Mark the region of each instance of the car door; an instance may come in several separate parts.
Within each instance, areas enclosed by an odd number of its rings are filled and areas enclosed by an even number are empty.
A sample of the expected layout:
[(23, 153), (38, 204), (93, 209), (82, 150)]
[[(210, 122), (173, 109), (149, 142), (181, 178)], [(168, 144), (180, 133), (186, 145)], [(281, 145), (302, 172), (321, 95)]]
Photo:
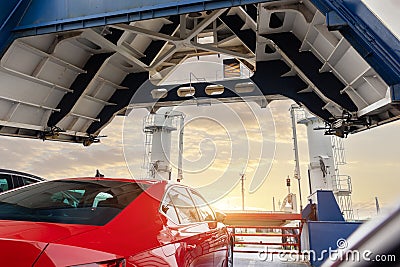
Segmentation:
[(207, 244), (209, 244), (209, 251), (213, 254), (214, 260), (214, 266), (223, 266), (226, 259), (228, 244), (228, 237), (226, 231), (225, 225), (216, 221), (215, 215), (212, 209), (200, 194), (194, 190), (190, 190), (191, 196), (194, 201), (199, 214), (201, 220), (207, 223), (208, 228), (207, 237)]
[(176, 227), (170, 227), (170, 229), (178, 246), (177, 253), (178, 251), (179, 262), (183, 262), (183, 266), (209, 267), (214, 265), (213, 261), (214, 257), (210, 250), (210, 245), (208, 241), (208, 230), (209, 232), (208, 224), (200, 219), (199, 215), (192, 198), (190, 195), (188, 190), (184, 187), (179, 186), (175, 186), (168, 191), (168, 192), (176, 211), (178, 218), (180, 224)]

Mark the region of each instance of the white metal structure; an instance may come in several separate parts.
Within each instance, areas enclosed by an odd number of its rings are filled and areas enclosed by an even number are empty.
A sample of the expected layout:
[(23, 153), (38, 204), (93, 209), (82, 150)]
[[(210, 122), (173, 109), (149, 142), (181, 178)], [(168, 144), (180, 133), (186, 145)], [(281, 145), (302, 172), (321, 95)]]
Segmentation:
[(160, 108), (157, 113), (151, 113), (146, 116), (143, 121), (143, 130), (145, 133), (145, 148), (144, 163), (143, 167), (147, 170), (146, 178), (169, 180), (171, 180), (171, 149), (171, 132), (178, 130), (180, 131), (179, 137), (178, 154), (178, 181), (183, 178), (182, 169), (183, 136), (184, 116), (181, 112), (174, 111), (170, 108)]
[[(349, 132), (354, 132), (396, 119), (400, 116), (400, 112), (391, 101), (388, 86), (344, 38), (338, 31), (329, 31), (325, 24), (325, 16), (308, 1), (284, 0), (280, 1), (191, 14), (187, 14), (107, 26), (21, 38), (14, 41), (0, 61), (0, 134), (4, 135), (83, 143), (87, 145), (97, 141), (101, 130), (117, 115), (124, 114), (129, 102), (130, 97), (149, 77), (156, 87), (168, 78), (186, 58), (215, 54), (224, 54), (237, 58), (251, 70), (262, 71), (256, 66), (263, 62), (282, 61), (289, 70), (278, 77), (298, 77), (305, 86), (296, 93), (301, 100), (303, 95), (314, 95), (322, 105), (314, 107), (314, 113), (325, 114), (325, 118), (340, 123), (350, 118), (355, 124), (361, 116), (368, 125), (356, 124)], [(308, 72), (294, 60), (293, 56), (285, 50), (284, 44), (299, 42), (300, 46), (296, 53), (311, 54), (322, 63), (319, 74), (332, 73), (341, 84), (339, 98), (346, 98), (355, 109), (350, 112), (326, 93), (323, 86), (314, 81)], [(154, 101), (137, 102), (133, 105), (145, 107), (174, 105), (178, 99), (155, 103), (165, 92), (148, 90), (144, 96)], [(265, 93), (267, 101), (287, 98), (291, 88), (281, 88), (278, 92)], [(280, 43), (280, 33), (287, 35), (293, 41)], [(230, 101), (222, 96), (218, 101)]]
[(331, 141), (335, 166), (335, 173), (333, 186), (333, 190), (339, 205), (344, 215), (347, 220), (351, 220), (355, 219), (353, 210), (352, 205), (351, 192), (352, 194), (352, 184), (350, 175), (341, 174), (339, 165), (344, 165), (346, 164), (344, 144), (342, 139), (341, 139), (336, 136), (332, 136)]
[(293, 148), (294, 152), (295, 159), (295, 163), (294, 178), (297, 179), (298, 183), (298, 188), (300, 204), (300, 212), (303, 210), (302, 203), (301, 180), (300, 165), (299, 153), (297, 135), (297, 126), (296, 128), (297, 121), (296, 110), (298, 115), (299, 111), (298, 113), (299, 110), (302, 114), (304, 114), (304, 110), (299, 108), (298, 106), (293, 104), (290, 108), (290, 112), (292, 127)]
[[(347, 220), (354, 220), (351, 197), (352, 189), (351, 176), (339, 174), (339, 165), (346, 164), (345, 159), (344, 146), (342, 140), (335, 136), (335, 137), (325, 135), (323, 130), (326, 126), (322, 120), (307, 113), (306, 111), (295, 106), (291, 106), (291, 113), (299, 115), (292, 122), (292, 127), (296, 127), (296, 123), (305, 125), (307, 128), (307, 132), (309, 155), (310, 162), (308, 166), (310, 192), (311, 198), (319, 190), (328, 190), (333, 191), (339, 206), (344, 215)], [(297, 136), (294, 134), (295, 143), (295, 151), (297, 151)], [(296, 154), (296, 161), (299, 162), (298, 154)]]
[(320, 130), (324, 129), (325, 125), (322, 121), (315, 117), (311, 117), (298, 122), (307, 126), (307, 131), (309, 154), (310, 163), (309, 164), (310, 182), (311, 194), (319, 190), (333, 190), (334, 188), (335, 166), (332, 147), (331, 140), (330, 136), (324, 136), (324, 132)]

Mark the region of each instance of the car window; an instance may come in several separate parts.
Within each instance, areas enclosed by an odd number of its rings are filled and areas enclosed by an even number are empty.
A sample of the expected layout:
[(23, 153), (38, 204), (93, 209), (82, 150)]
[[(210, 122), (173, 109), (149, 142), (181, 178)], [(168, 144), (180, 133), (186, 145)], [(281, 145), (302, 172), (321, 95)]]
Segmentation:
[(3, 192), (8, 190), (11, 189), (10, 180), (11, 179), (7, 176), (3, 174), (0, 174), (0, 192)]
[(32, 179), (24, 177), (21, 177), (22, 183), (24, 185), (28, 185), (38, 182), (37, 180)]
[(25, 189), (24, 187), (14, 191), (10, 191), (0, 195), (0, 220), (11, 220), (78, 224), (99, 225), (104, 225), (116, 216), (148, 187), (148, 185), (125, 182), (105, 180), (60, 180), (34, 184)]
[(191, 189), (191, 194), (197, 208), (199, 214), (202, 221), (215, 221), (215, 218), (213, 210), (210, 207), (203, 198), (202, 196), (201, 196), (196, 192), (192, 190)]
[(181, 224), (186, 224), (190, 223), (199, 222), (200, 220), (197, 211), (191, 198), (186, 188), (180, 187), (175, 187), (169, 191), (169, 195), (175, 207)]
[(12, 175), (13, 185), (14, 183), (14, 188), (18, 188), (19, 187), (24, 186), (24, 181), (23, 183), (22, 177), (14, 175)]
[(67, 190), (63, 191), (55, 192), (51, 197), (52, 204), (55, 206), (66, 207), (72, 207), (76, 208), (79, 204), (83, 198), (83, 196), (86, 190)]
[(161, 205), (161, 211), (171, 220), (175, 223), (179, 225), (180, 221), (178, 217), (177, 212), (169, 194), (168, 192), (165, 196), (163, 201)]

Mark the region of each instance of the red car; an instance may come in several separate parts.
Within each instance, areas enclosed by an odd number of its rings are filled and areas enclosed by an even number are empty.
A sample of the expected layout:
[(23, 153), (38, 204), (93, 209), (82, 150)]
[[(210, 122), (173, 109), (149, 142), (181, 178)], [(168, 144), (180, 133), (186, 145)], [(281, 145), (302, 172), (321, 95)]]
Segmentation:
[(232, 266), (232, 238), (223, 222), (224, 214), (213, 211), (199, 193), (185, 186), (164, 181), (136, 180), (96, 178), (77, 178), (42, 182), (0, 194), (0, 246), (1, 266), (32, 266), (36, 267), (49, 266), (107, 266), (111, 267), (136, 266)]

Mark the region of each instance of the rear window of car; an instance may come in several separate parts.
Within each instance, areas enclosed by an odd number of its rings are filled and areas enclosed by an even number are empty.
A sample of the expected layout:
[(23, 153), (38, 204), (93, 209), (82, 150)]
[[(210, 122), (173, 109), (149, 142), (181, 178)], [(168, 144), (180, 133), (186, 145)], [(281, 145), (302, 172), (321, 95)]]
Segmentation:
[(28, 187), (4, 193), (0, 195), (0, 220), (10, 220), (61, 223), (72, 224), (99, 225), (98, 226), (104, 225), (110, 221), (116, 216), (145, 190), (149, 185), (127, 182), (104, 180), (89, 180), (85, 181), (73, 180), (60, 180), (34, 184)]

